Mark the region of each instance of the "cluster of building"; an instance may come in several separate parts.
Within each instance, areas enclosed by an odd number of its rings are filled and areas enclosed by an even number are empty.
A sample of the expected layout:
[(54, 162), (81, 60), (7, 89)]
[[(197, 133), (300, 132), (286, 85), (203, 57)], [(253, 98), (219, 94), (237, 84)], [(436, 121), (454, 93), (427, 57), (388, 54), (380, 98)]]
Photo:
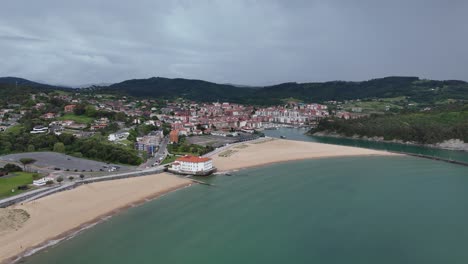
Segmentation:
[(145, 152), (149, 155), (152, 156), (159, 150), (159, 147), (163, 139), (164, 135), (162, 130), (156, 130), (158, 131), (153, 131), (149, 133), (149, 134), (142, 137), (137, 137), (135, 144), (135, 149), (140, 151)]
[(236, 132), (254, 133), (257, 130), (261, 130), (272, 125), (270, 123), (277, 123), (291, 125), (310, 125), (329, 115), (327, 106), (318, 104), (296, 104), (288, 107), (284, 106), (280, 106), (256, 109), (252, 106), (247, 106), (225, 102), (223, 103), (201, 104), (192, 103), (188, 104), (173, 104), (169, 103), (165, 108), (161, 109), (161, 113), (156, 115), (158, 119), (170, 124), (173, 132), (173, 142), (176, 142), (175, 132), (179, 135), (193, 135), (210, 134), (224, 136), (236, 136)]
[(299, 103), (297, 104), (290, 104), (289, 107), (281, 106), (275, 106), (266, 108), (262, 108), (255, 111), (255, 115), (260, 118), (262, 122), (277, 123), (292, 125), (307, 125), (314, 124), (321, 119), (328, 117), (329, 113), (328, 109), (326, 105), (316, 104), (303, 104)]

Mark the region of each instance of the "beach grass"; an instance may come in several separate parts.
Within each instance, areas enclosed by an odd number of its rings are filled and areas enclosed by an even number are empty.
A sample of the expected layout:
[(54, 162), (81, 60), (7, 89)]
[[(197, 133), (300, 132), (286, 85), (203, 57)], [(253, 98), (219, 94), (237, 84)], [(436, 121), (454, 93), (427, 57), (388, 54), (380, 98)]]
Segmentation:
[(223, 152), (218, 155), (220, 157), (228, 157), (232, 155), (238, 151), (234, 150), (229, 150), (231, 149), (227, 150)]
[[(10, 173), (10, 175), (6, 176), (0, 177), (0, 198), (2, 198), (14, 195), (24, 191), (18, 190), (17, 187), (20, 186), (30, 184), (34, 181), (33, 180), (32, 173), (22, 172), (18, 172), (14, 173)], [(14, 192), (11, 191), (14, 190)]]

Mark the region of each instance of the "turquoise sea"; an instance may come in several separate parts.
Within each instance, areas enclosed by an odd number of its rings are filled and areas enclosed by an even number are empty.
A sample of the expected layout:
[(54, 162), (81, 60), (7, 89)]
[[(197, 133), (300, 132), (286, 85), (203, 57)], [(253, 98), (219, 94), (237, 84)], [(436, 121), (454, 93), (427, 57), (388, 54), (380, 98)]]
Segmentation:
[(25, 259), (22, 263), (39, 264), (65, 263), (69, 264), (88, 263), (167, 263), (171, 264), (186, 263), (354, 263), (358, 264), (369, 263), (468, 263), (468, 167), (412, 157), (347, 157), (292, 162), (238, 171), (231, 176), (218, 175), (205, 179), (214, 183), (215, 187), (197, 185), (177, 191), (119, 214), (69, 240)]

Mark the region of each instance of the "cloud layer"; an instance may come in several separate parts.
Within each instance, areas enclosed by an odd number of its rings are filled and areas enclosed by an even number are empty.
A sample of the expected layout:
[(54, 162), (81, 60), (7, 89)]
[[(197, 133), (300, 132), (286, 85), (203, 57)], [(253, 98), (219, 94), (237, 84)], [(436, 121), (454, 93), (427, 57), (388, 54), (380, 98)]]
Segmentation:
[(37, 1), (18, 0), (3, 2), (0, 11), (0, 76), (17, 76), (39, 81), (75, 85), (87, 83), (118, 82), (126, 79), (156, 76), (204, 79), (216, 82), (259, 85), (291, 81), (360, 80), (391, 75), (409, 75), (435, 79), (468, 79), (468, 15), (468, 1), (402, 0), (386, 1), (364, 0), (347, 1), (331, 0), (299, 1), (267, 0), (227, 0), (159, 1), (89, 0), (73, 1), (45, 0)]

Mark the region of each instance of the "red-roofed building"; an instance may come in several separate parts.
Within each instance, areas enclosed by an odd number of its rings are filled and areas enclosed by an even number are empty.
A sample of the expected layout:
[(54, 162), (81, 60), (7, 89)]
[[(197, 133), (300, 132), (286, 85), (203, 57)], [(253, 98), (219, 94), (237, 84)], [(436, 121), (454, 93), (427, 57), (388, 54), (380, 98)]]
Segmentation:
[(170, 141), (170, 143), (175, 143), (177, 144), (179, 140), (179, 130), (175, 129), (177, 130), (172, 130), (169, 135)]
[(207, 175), (211, 173), (216, 169), (213, 166), (211, 158), (192, 156), (183, 156), (185, 157), (178, 158), (172, 165), (171, 171), (182, 174)]
[(74, 112), (74, 110), (76, 107), (76, 105), (72, 104), (70, 105), (66, 105), (64, 108), (64, 112), (66, 113), (70, 113)]

